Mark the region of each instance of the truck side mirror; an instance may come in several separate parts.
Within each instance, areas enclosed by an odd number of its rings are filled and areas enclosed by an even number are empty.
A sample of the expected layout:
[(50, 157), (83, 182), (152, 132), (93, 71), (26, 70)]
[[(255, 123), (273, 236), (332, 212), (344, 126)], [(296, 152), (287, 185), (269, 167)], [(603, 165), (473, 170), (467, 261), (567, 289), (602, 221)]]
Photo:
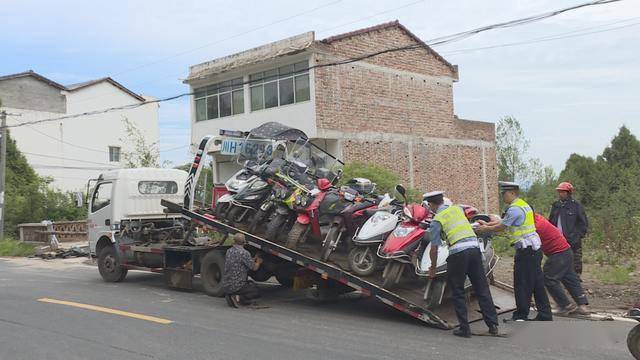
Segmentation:
[(85, 203), (84, 198), (84, 194), (80, 192), (76, 192), (73, 194), (75, 203), (77, 208), (81, 208), (84, 207)]

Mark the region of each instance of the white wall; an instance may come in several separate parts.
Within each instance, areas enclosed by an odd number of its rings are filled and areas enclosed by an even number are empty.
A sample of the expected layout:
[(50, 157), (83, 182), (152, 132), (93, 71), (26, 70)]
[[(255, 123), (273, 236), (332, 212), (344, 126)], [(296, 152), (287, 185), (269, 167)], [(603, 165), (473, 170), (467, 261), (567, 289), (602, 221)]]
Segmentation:
[[(250, 104), (249, 85), (244, 85), (244, 113), (227, 117), (195, 122), (195, 106), (193, 96), (191, 98), (191, 143), (197, 145), (204, 135), (219, 135), (219, 129), (247, 131), (267, 122), (275, 121), (302, 130), (311, 138), (315, 137), (317, 132), (315, 106), (315, 82), (313, 69), (309, 71), (310, 93), (310, 100), (303, 102), (251, 112)], [(308, 59), (308, 54), (304, 53), (293, 56), (285, 57), (259, 65), (232, 71), (216, 77), (206, 82), (191, 84), (192, 89), (243, 76), (245, 82), (248, 81), (248, 75), (261, 71), (269, 70), (274, 68)]]
[[(11, 135), (16, 141), (19, 149), (25, 153), (29, 162), (41, 176), (51, 176), (54, 180), (52, 187), (67, 191), (85, 190), (88, 179), (95, 178), (106, 169), (122, 167), (120, 163), (109, 163), (108, 146), (121, 146), (123, 151), (130, 148), (130, 144), (124, 143), (120, 140), (126, 136), (121, 118), (126, 117), (143, 131), (149, 143), (157, 143), (159, 139), (158, 112), (158, 104), (149, 104), (138, 108), (57, 121), (11, 129)], [(109, 83), (103, 82), (75, 91), (66, 93), (68, 114), (72, 114), (132, 104), (140, 101)], [(8, 109), (8, 112), (23, 114), (17, 118), (9, 118), (8, 123), (25, 122), (36, 120), (64, 116), (60, 114), (31, 111), (22, 109)]]

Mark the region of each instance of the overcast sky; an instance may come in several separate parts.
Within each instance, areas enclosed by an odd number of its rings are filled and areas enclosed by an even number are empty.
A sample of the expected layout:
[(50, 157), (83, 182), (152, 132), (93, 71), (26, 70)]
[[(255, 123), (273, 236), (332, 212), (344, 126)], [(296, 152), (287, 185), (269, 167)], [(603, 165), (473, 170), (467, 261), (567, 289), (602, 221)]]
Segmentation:
[[(110, 76), (136, 92), (161, 98), (188, 91), (181, 81), (188, 74), (188, 66), (311, 30), (315, 30), (317, 39), (397, 19), (423, 40), (573, 5), (585, 1), (526, 1), (522, 0), (446, 1), (425, 0), (385, 1), (370, 0), (274, 1), (229, 0), (225, 1), (167, 0), (141, 1), (130, 0), (92, 1), (68, 0), (48, 1), (23, 0), (4, 2), (0, 7), (0, 75), (31, 69), (63, 84)], [(501, 116), (510, 115), (520, 120), (531, 143), (531, 154), (560, 171), (571, 152), (592, 156), (598, 155), (624, 123), (640, 137), (640, 0), (624, 0), (617, 3), (581, 9), (533, 24), (488, 32), (434, 49), (459, 66), (460, 81), (454, 87), (454, 110), (461, 118), (496, 122)], [(189, 101), (184, 98), (161, 104), (160, 117), (162, 158), (180, 164), (191, 160), (186, 148), (166, 151), (189, 143)], [(455, 51), (554, 37), (572, 36), (562, 39), (472, 51)]]

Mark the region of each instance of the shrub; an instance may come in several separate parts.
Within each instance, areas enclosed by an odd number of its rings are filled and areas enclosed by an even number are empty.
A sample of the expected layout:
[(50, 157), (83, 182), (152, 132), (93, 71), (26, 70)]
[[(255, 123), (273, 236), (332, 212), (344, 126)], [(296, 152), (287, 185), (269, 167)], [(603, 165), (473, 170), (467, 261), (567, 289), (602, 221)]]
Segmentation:
[(8, 239), (0, 241), (0, 256), (17, 257), (21, 257), (33, 255), (35, 252), (35, 247), (32, 245), (26, 244), (22, 242), (11, 239)]

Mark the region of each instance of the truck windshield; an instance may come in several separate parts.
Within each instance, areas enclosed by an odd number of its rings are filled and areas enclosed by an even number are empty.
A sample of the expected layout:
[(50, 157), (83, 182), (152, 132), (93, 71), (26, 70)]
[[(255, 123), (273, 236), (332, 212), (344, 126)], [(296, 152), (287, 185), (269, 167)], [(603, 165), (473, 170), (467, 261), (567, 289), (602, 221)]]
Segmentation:
[(98, 184), (92, 196), (91, 211), (95, 212), (105, 207), (110, 204), (111, 197), (112, 193), (112, 183), (108, 182), (109, 183), (102, 183)]
[(138, 189), (141, 194), (176, 194), (178, 191), (178, 184), (174, 181), (138, 181)]

